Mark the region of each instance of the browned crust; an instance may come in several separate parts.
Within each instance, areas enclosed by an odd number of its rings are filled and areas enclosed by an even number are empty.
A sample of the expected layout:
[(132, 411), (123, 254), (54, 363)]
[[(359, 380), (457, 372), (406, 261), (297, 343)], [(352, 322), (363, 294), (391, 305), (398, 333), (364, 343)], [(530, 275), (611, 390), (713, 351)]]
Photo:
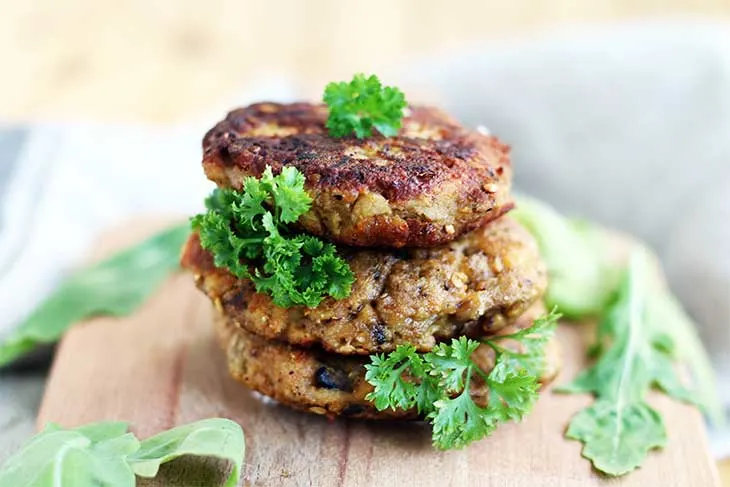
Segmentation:
[[(232, 377), (243, 384), (292, 408), (323, 415), (373, 419), (418, 419), (416, 411), (387, 410), (378, 412), (365, 397), (372, 390), (372, 386), (366, 382), (364, 364), (370, 363), (367, 357), (344, 357), (325, 353), (319, 350), (305, 350), (275, 341), (269, 341), (242, 329), (215, 311), (214, 322), (222, 346), (225, 351), (229, 371)], [(554, 338), (546, 348), (546, 370), (541, 379), (541, 383), (547, 384), (556, 376), (560, 367), (559, 352)], [(510, 328), (504, 330), (505, 334), (529, 326), (535, 318), (543, 313), (544, 308), (536, 306)], [(484, 345), (476, 353), (476, 360), (485, 371), (492, 370), (494, 357), (492, 349)], [(472, 395), (479, 404), (484, 405), (489, 393), (482, 383), (472, 388)], [(511, 348), (518, 348), (514, 342), (505, 344)]]
[(296, 306), (285, 309), (275, 306), (268, 295), (256, 293), (251, 281), (238, 279), (226, 270), (216, 268), (211, 255), (201, 247), (198, 236), (194, 234), (185, 246), (181, 264), (194, 274), (197, 285), (227, 317), (249, 331), (270, 339), (276, 339), (305, 347), (320, 346), (335, 354), (364, 354), (393, 351), (399, 344), (410, 343), (420, 351), (430, 351), (438, 341), (461, 335), (478, 336), (495, 332), (513, 322), (544, 294), (547, 284), (546, 270), (536, 243), (529, 233), (513, 220), (504, 217), (441, 247), (392, 251), (337, 249), (347, 260), (355, 276), (351, 295), (341, 300), (326, 299), (316, 308)]
[(465, 129), (441, 111), (427, 107), (411, 107), (398, 136), (388, 138), (377, 136), (361, 140), (351, 137), (337, 139), (329, 137), (324, 124), (327, 116), (326, 106), (306, 103), (281, 104), (260, 103), (233, 111), (206, 134), (203, 143), (204, 155), (203, 164), (206, 175), (220, 186), (240, 189), (245, 176), (260, 176), (267, 165), (277, 174), (284, 165), (298, 168), (306, 177), (306, 188), (314, 200), (310, 212), (298, 222), (307, 231), (347, 245), (392, 247), (431, 246), (450, 241), (462, 234), (502, 215), (512, 207), (509, 192), (511, 177), (509, 148), (494, 137)]

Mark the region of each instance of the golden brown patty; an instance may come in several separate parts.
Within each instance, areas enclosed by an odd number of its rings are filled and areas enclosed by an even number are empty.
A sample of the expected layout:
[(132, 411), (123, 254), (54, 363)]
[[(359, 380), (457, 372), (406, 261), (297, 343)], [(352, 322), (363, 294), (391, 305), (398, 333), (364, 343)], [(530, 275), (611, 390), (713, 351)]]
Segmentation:
[(478, 336), (493, 333), (515, 320), (543, 295), (547, 284), (545, 268), (535, 241), (520, 225), (505, 216), (444, 246), (427, 249), (407, 249), (392, 251), (355, 250), (340, 248), (339, 252), (348, 262), (356, 278), (350, 296), (342, 300), (326, 299), (316, 308), (296, 306), (285, 309), (275, 306), (268, 295), (256, 293), (251, 281), (238, 279), (226, 270), (215, 268), (211, 254), (202, 249), (197, 234), (191, 237), (183, 252), (182, 264), (194, 273), (197, 284), (227, 317), (249, 331), (269, 339), (276, 339), (302, 346), (320, 345), (329, 351), (341, 354), (366, 354), (391, 351), (399, 344), (411, 343), (420, 351), (430, 351), (437, 341), (461, 335)]
[(327, 111), (325, 105), (260, 103), (233, 111), (206, 134), (203, 142), (204, 154), (203, 164), (207, 177), (221, 186), (241, 189), (245, 176), (260, 176), (268, 164), (276, 175), (284, 165), (298, 168), (306, 177), (306, 188), (313, 200), (311, 210), (298, 221), (306, 231), (346, 245), (390, 247), (432, 246), (449, 241), (496, 218), (512, 207), (510, 198), (511, 166), (507, 146), (492, 137), (465, 129), (446, 114), (433, 108), (413, 107), (403, 121), (403, 127), (396, 137), (376, 136), (362, 140), (351, 137), (335, 139), (328, 136), (325, 126)]
[[(372, 386), (366, 382), (364, 365), (370, 362), (368, 357), (345, 357), (314, 350), (306, 350), (278, 342), (266, 340), (240, 328), (215, 310), (214, 322), (222, 346), (225, 350), (229, 371), (234, 379), (255, 390), (293, 408), (330, 416), (341, 416), (376, 419), (416, 419), (416, 411), (389, 410), (378, 412), (365, 397), (372, 390)], [(560, 360), (557, 342), (554, 338), (546, 347), (546, 369), (541, 379), (542, 384), (550, 382), (559, 372)], [(494, 353), (490, 347), (482, 346), (475, 353), (475, 359), (486, 372), (493, 367)], [(536, 306), (516, 323), (503, 331), (510, 332), (529, 326), (535, 318), (541, 315), (544, 308)], [(478, 404), (485, 406), (488, 390), (475, 380), (472, 395)], [(520, 349), (514, 341), (503, 344), (513, 349)]]

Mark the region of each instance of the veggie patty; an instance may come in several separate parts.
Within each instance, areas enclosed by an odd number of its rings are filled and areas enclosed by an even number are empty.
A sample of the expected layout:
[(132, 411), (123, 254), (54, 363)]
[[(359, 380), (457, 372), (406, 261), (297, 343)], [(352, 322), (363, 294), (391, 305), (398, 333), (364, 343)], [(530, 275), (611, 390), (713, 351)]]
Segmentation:
[[(416, 410), (391, 410), (377, 411), (372, 403), (364, 398), (373, 388), (365, 379), (365, 366), (370, 360), (366, 357), (344, 356), (326, 353), (320, 350), (307, 350), (279, 342), (266, 340), (241, 328), (218, 311), (214, 311), (214, 323), (221, 345), (225, 351), (229, 372), (234, 379), (255, 390), (293, 408), (324, 415), (376, 419), (418, 419)], [(541, 378), (543, 384), (549, 383), (560, 369), (559, 351), (554, 337), (546, 347), (547, 366)], [(544, 314), (544, 307), (540, 303), (530, 309), (513, 325), (503, 330), (504, 335), (532, 325), (533, 320)], [(493, 350), (486, 345), (480, 347), (475, 353), (475, 359), (486, 373), (492, 369), (494, 356)], [(487, 388), (475, 382), (471, 394), (475, 402), (483, 406), (488, 396)], [(519, 351), (519, 343), (506, 342), (504, 346)]]
[(391, 351), (401, 344), (412, 344), (420, 351), (430, 351), (438, 341), (460, 336), (481, 336), (493, 333), (513, 322), (543, 295), (547, 284), (546, 269), (534, 240), (519, 224), (505, 216), (450, 243), (436, 248), (382, 251), (339, 248), (338, 252), (348, 263), (355, 277), (351, 294), (343, 299), (325, 298), (318, 307), (295, 306), (283, 308), (274, 305), (270, 296), (256, 292), (250, 280), (237, 278), (225, 269), (216, 268), (210, 253), (202, 248), (196, 233), (189, 239), (183, 252), (182, 265), (193, 272), (197, 284), (226, 316), (244, 329), (268, 339), (275, 339), (301, 346), (320, 345), (328, 351), (341, 354), (366, 354)]
[(426, 247), (444, 243), (499, 217), (513, 206), (509, 193), (512, 173), (508, 147), (494, 137), (464, 128), (442, 111), (428, 107), (410, 107), (397, 135), (393, 137), (373, 136), (366, 139), (330, 137), (325, 126), (328, 112), (325, 105), (302, 103), (285, 104), (259, 103), (233, 111), (205, 135), (203, 143), (204, 153), (203, 166), (207, 177), (219, 185), (240, 190), (246, 176), (260, 177), (266, 166), (271, 166), (276, 175), (285, 165), (297, 168), (306, 178), (306, 188), (313, 200), (310, 210), (297, 222), (307, 232), (346, 245), (376, 247)]

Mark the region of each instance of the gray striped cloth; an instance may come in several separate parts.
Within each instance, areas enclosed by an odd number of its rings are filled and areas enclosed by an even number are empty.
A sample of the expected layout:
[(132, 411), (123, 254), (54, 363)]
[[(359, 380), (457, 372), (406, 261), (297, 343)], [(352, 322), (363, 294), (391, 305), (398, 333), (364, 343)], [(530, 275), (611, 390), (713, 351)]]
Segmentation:
[(41, 125), (28, 129), (14, 128), (1, 132), (2, 149), (5, 154), (0, 184), (3, 188), (0, 215), (0, 296), (12, 296), (12, 300), (5, 300), (0, 317), (0, 333), (20, 320), (44, 294), (50, 291), (69, 267), (77, 265), (87, 252), (92, 241), (100, 232), (137, 214), (191, 214), (200, 208), (202, 197), (211, 189), (200, 168), (200, 130), (196, 128), (174, 128), (84, 125), (59, 126)]
[[(209, 186), (202, 174), (199, 163), (199, 129), (85, 125), (60, 126), (38, 125), (31, 127), (0, 128), (0, 297), (0, 337), (10, 331), (61, 280), (68, 270), (82, 262), (99, 233), (138, 214), (190, 214), (198, 210)], [(0, 462), (33, 433), (35, 417), (43, 389), (50, 351), (46, 348), (6, 370), (0, 371)]]
[[(52, 290), (69, 270), (82, 263), (101, 232), (140, 215), (190, 215), (199, 211), (212, 186), (203, 175), (200, 164), (202, 135), (229, 107), (264, 99), (288, 100), (294, 97), (291, 85), (284, 80), (266, 80), (240, 98), (228, 101), (196, 123), (169, 127), (134, 125), (64, 124), (38, 124), (30, 126), (0, 126), (0, 297), (0, 338), (20, 322), (38, 302)], [(0, 463), (35, 431), (35, 421), (50, 358), (50, 350), (46, 349), (4, 370), (0, 370)]]

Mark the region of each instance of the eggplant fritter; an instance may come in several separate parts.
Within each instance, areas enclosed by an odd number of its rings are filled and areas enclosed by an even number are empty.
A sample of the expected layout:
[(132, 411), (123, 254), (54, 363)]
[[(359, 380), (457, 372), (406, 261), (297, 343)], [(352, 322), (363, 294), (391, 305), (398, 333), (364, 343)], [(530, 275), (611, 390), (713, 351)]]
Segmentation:
[(191, 236), (183, 252), (182, 265), (193, 272), (198, 286), (230, 320), (247, 330), (268, 339), (276, 339), (300, 346), (320, 345), (328, 351), (341, 354), (367, 354), (392, 351), (400, 344), (410, 343), (420, 351), (430, 351), (437, 341), (462, 335), (477, 336), (491, 334), (513, 322), (544, 294), (547, 283), (546, 270), (534, 238), (514, 220), (504, 217), (445, 245), (428, 249), (406, 249), (387, 251), (341, 248), (337, 249), (352, 268), (355, 279), (350, 296), (341, 300), (326, 298), (316, 309), (297, 306), (284, 309), (274, 305), (269, 295), (256, 293), (251, 281), (238, 279), (226, 270), (215, 268), (211, 254), (201, 248), (198, 235)]
[[(372, 390), (372, 386), (366, 382), (364, 365), (370, 361), (367, 357), (341, 356), (326, 353), (319, 350), (305, 350), (279, 342), (266, 340), (241, 328), (214, 310), (214, 322), (220, 343), (225, 351), (229, 371), (234, 379), (255, 390), (293, 408), (323, 415), (378, 419), (418, 419), (416, 411), (389, 410), (377, 411), (365, 397)], [(541, 379), (542, 384), (548, 383), (559, 373), (560, 359), (556, 340), (552, 339), (546, 346), (546, 369)], [(531, 325), (534, 319), (543, 314), (545, 308), (540, 305), (532, 308), (513, 325), (503, 330), (505, 334)], [(488, 371), (493, 367), (494, 353), (489, 346), (481, 346), (475, 353), (474, 358), (483, 370)], [(474, 380), (471, 395), (481, 407), (487, 403), (488, 389)], [(514, 349), (519, 349), (517, 342), (505, 342), (505, 346)]]
[(206, 134), (203, 143), (204, 154), (203, 165), (207, 177), (222, 187), (241, 189), (245, 176), (260, 176), (268, 164), (276, 175), (284, 165), (296, 167), (306, 178), (306, 188), (313, 200), (311, 210), (297, 222), (305, 231), (345, 245), (376, 247), (427, 247), (447, 242), (500, 216), (513, 206), (509, 196), (512, 170), (507, 147), (493, 137), (465, 129), (449, 116), (435, 108), (411, 107), (398, 136), (386, 138), (377, 136), (361, 140), (351, 137), (337, 139), (329, 137), (325, 124), (328, 112), (326, 106), (306, 103), (283, 104), (260, 103), (233, 111)]

